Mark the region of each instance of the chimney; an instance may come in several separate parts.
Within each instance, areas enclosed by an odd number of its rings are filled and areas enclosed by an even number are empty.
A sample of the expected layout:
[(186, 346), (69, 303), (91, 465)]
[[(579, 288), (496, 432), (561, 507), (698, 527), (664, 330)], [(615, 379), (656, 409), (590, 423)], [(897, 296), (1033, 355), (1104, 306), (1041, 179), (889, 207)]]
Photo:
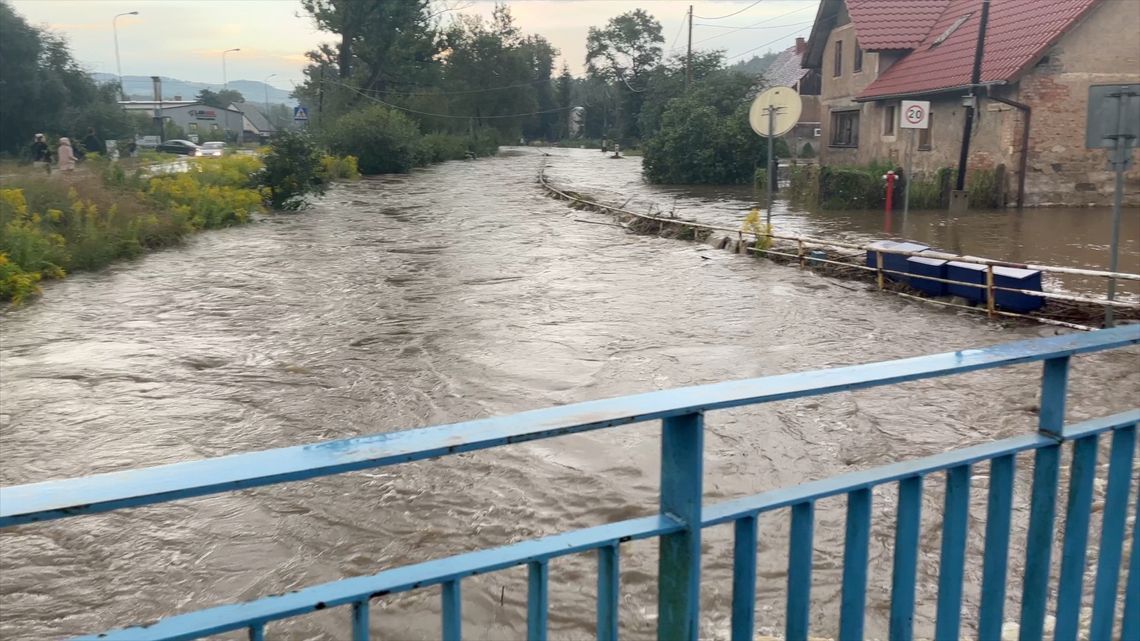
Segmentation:
[(795, 50), (797, 54), (801, 54), (805, 51), (806, 47), (806, 40), (802, 37), (797, 37), (795, 40)]

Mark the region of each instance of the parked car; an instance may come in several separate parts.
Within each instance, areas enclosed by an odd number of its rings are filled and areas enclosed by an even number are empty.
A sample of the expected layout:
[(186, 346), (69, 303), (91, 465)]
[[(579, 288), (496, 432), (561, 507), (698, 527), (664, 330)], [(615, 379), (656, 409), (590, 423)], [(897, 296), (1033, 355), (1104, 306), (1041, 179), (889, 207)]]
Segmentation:
[(199, 155), (206, 156), (220, 157), (224, 155), (226, 146), (224, 142), (218, 141), (213, 141), (199, 144), (201, 152)]
[(191, 141), (178, 139), (171, 139), (160, 144), (157, 148), (158, 151), (163, 152), (191, 156), (199, 156), (203, 155), (200, 147)]

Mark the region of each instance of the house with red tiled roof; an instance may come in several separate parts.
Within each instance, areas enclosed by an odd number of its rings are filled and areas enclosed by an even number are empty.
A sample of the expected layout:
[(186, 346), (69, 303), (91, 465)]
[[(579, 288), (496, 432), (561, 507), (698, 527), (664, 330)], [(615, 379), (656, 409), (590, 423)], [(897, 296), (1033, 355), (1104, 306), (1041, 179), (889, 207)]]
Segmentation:
[[(982, 56), (975, 117), (970, 136), (967, 176), (997, 177), (1008, 205), (1023, 199), (1025, 205), (1110, 205), (1113, 175), (1107, 168), (1105, 152), (1083, 147), (1090, 85), (1140, 82), (1140, 0), (991, 0)], [(964, 133), (965, 98), (970, 92), (983, 0), (822, 0), (801, 64), (821, 73), (821, 162), (826, 165), (863, 165), (878, 161), (904, 165), (909, 155), (917, 175), (957, 166)], [(899, 128), (900, 100), (930, 100), (930, 129), (914, 130)], [(1126, 178), (1126, 200), (1140, 205), (1140, 163), (1135, 163)]]

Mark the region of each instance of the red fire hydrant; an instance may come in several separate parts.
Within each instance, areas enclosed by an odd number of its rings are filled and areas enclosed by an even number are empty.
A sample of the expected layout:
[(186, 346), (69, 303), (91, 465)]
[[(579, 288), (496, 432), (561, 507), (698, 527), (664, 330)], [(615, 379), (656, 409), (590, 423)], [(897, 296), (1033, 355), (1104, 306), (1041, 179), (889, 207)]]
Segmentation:
[(894, 171), (888, 171), (884, 177), (886, 181), (886, 189), (885, 210), (888, 214), (892, 212), (894, 185), (897, 177)]

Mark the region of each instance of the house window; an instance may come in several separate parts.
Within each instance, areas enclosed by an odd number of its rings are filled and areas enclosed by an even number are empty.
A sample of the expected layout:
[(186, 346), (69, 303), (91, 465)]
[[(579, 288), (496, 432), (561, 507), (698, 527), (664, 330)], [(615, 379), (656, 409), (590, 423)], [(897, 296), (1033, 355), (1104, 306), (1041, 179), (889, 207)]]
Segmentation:
[(835, 111), (831, 113), (831, 132), (830, 147), (858, 147), (859, 113), (857, 109), (850, 111)]
[(859, 45), (857, 39), (854, 44), (854, 52), (853, 71), (857, 73), (862, 71), (863, 67), (863, 51)]
[(932, 148), (931, 132), (933, 127), (934, 114), (932, 112), (928, 114), (928, 128), (918, 130), (918, 150), (931, 150)]
[(882, 131), (882, 136), (894, 136), (895, 132), (897, 116), (896, 111), (896, 106), (892, 105), (885, 107), (883, 111), (884, 115)]
[(842, 75), (842, 66), (843, 44), (843, 40), (838, 40), (835, 42), (834, 61), (834, 67), (833, 74), (836, 78)]

